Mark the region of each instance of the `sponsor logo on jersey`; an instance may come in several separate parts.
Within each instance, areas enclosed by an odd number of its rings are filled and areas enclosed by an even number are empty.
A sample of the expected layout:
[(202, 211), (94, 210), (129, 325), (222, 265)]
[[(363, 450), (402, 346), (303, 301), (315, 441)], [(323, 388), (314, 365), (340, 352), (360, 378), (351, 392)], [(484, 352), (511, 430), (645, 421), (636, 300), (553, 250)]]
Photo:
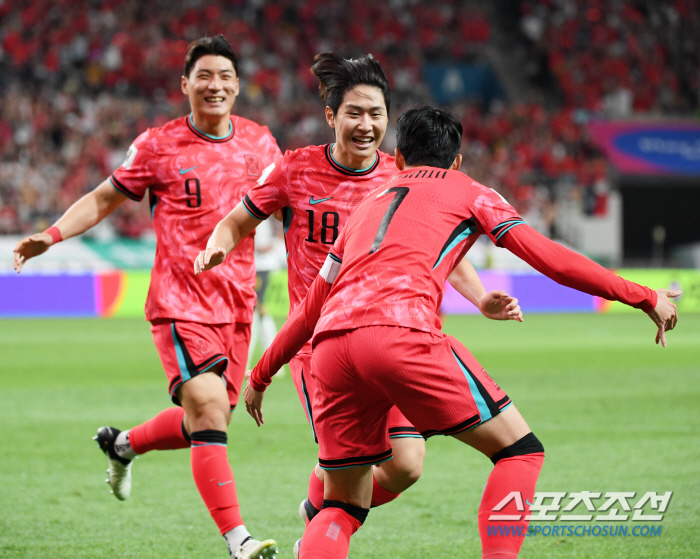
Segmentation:
[(319, 199), (314, 199), (314, 197), (312, 195), (309, 201), (309, 202), (311, 205), (315, 205), (332, 199), (334, 197), (330, 197)]
[(253, 176), (257, 177), (260, 176), (260, 167), (258, 157), (255, 155), (246, 155), (244, 156), (246, 164), (248, 176)]
[(123, 169), (130, 169), (133, 162), (138, 151), (138, 149), (132, 144), (127, 152), (126, 157), (122, 165)]
[(212, 351), (212, 347), (208, 341), (202, 338), (198, 338), (194, 342), (202, 355), (204, 356)]
[(179, 170), (179, 174), (182, 175), (183, 175), (197, 168), (198, 168), (198, 166), (195, 166), (185, 169), (180, 168)]

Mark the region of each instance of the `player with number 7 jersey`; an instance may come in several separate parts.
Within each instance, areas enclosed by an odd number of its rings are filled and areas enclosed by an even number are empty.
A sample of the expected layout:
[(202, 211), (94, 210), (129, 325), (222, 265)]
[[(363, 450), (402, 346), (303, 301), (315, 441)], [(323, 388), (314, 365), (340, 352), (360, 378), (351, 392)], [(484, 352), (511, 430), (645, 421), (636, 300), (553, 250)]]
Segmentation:
[[(514, 253), (536, 269), (563, 285), (643, 309), (658, 326), (657, 339), (677, 322), (677, 310), (668, 298), (681, 294), (634, 284), (532, 230), (500, 195), (460, 172), (462, 125), (456, 117), (444, 110), (426, 106), (409, 110), (398, 119), (396, 161), (400, 171), (358, 206), (340, 235), (306, 297), (290, 317), (249, 377), (244, 397), (249, 414), (261, 425), (264, 392), (273, 374), (311, 338), (313, 345), (312, 372), (315, 376), (311, 398), (316, 415), (320, 466), (325, 470), (326, 488), (323, 508), (308, 525), (302, 541), (302, 559), (346, 559), (351, 537), (367, 519), (373, 494), (370, 464), (391, 458), (393, 450), (387, 431), (390, 410), (397, 406), (425, 437), (450, 435), (486, 455), (494, 465), (479, 503), (478, 525), (482, 543), (482, 559), (516, 559), (528, 529), (529, 515), (520, 515), (503, 497), (516, 493), (527, 503), (531, 502), (544, 457), (544, 448), (504, 391), (460, 342), (438, 330), (438, 312), (445, 280), (481, 234)], [(513, 531), (496, 533), (492, 526), (505, 521)]]

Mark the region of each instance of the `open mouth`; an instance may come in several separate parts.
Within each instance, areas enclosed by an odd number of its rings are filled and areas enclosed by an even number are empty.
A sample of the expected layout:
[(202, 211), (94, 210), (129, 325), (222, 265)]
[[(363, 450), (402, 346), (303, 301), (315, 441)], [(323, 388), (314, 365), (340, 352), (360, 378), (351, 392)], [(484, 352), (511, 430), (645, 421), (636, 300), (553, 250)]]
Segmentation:
[(220, 103), (224, 101), (224, 98), (220, 96), (214, 96), (210, 97), (205, 97), (205, 101), (209, 103)]
[(368, 147), (373, 143), (374, 139), (370, 137), (353, 137), (352, 139), (353, 143), (359, 147)]

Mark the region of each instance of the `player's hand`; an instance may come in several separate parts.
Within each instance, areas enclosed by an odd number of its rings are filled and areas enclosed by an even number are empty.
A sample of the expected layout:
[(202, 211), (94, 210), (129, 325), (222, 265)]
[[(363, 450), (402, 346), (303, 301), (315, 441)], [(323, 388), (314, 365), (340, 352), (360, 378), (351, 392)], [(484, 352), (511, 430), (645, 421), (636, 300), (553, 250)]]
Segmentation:
[(250, 382), (251, 370), (245, 372), (246, 386), (244, 392), (244, 398), (247, 411), (256, 422), (259, 427), (264, 423), (262, 409), (262, 405), (264, 396), (264, 392), (259, 392), (254, 389), (253, 388)]
[(31, 258), (42, 254), (48, 250), (53, 243), (51, 235), (44, 233), (38, 233), (20, 240), (13, 249), (14, 255), (14, 268), (19, 274), (25, 262)]
[(523, 323), (523, 315), (517, 299), (509, 295), (504, 291), (490, 291), (483, 296), (480, 302), (480, 310), (485, 317), (495, 320), (515, 320)]
[(678, 321), (677, 305), (669, 300), (680, 296), (682, 292), (680, 290), (674, 291), (663, 289), (656, 290), (658, 296), (658, 300), (655, 308), (648, 314), (657, 326), (656, 344), (661, 343), (662, 347), (666, 348), (665, 332), (673, 329)]
[(194, 262), (194, 271), (195, 275), (198, 275), (204, 271), (209, 270), (216, 266), (221, 264), (225, 260), (226, 254), (225, 248), (217, 247), (211, 247), (213, 248), (208, 248), (200, 252)]

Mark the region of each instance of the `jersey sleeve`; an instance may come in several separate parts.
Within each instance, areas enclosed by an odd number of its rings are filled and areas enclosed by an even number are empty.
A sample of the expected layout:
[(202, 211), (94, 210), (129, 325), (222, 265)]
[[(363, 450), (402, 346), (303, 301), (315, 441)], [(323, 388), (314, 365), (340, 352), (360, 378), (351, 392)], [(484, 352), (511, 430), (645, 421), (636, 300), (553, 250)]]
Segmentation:
[(289, 205), (287, 165), (286, 157), (281, 157), (264, 169), (260, 178), (244, 197), (242, 201), (245, 208), (254, 218), (264, 220), (277, 210)]
[(639, 285), (624, 279), (585, 257), (558, 244), (528, 226), (524, 225), (513, 230), (502, 238), (503, 246), (537, 270), (562, 285), (610, 300), (619, 301), (648, 313), (655, 308), (658, 298), (657, 293), (648, 287)]
[(315, 327), (321, 315), (324, 303), (330, 292), (340, 266), (329, 253), (326, 262), (319, 274), (313, 282), (302, 303), (296, 307), (276, 336), (272, 343), (264, 353), (261, 359), (251, 372), (250, 382), (255, 391), (263, 392), (271, 382), (273, 375), (285, 364), (289, 362), (313, 335)]
[(341, 232), (336, 241), (332, 247), (329, 254), (340, 262), (342, 261), (344, 254), (346, 234), (346, 228), (343, 228)]
[(142, 200), (148, 188), (154, 184), (157, 165), (157, 156), (152, 147), (154, 140), (150, 130), (140, 134), (129, 148), (124, 162), (110, 177), (110, 181), (117, 190), (129, 198), (136, 201)]
[(471, 184), (475, 191), (475, 196), (473, 200), (471, 210), (480, 231), (488, 236), (496, 246), (502, 246), (500, 240), (508, 231), (524, 222), (515, 209), (498, 193), (492, 189), (475, 182)]

